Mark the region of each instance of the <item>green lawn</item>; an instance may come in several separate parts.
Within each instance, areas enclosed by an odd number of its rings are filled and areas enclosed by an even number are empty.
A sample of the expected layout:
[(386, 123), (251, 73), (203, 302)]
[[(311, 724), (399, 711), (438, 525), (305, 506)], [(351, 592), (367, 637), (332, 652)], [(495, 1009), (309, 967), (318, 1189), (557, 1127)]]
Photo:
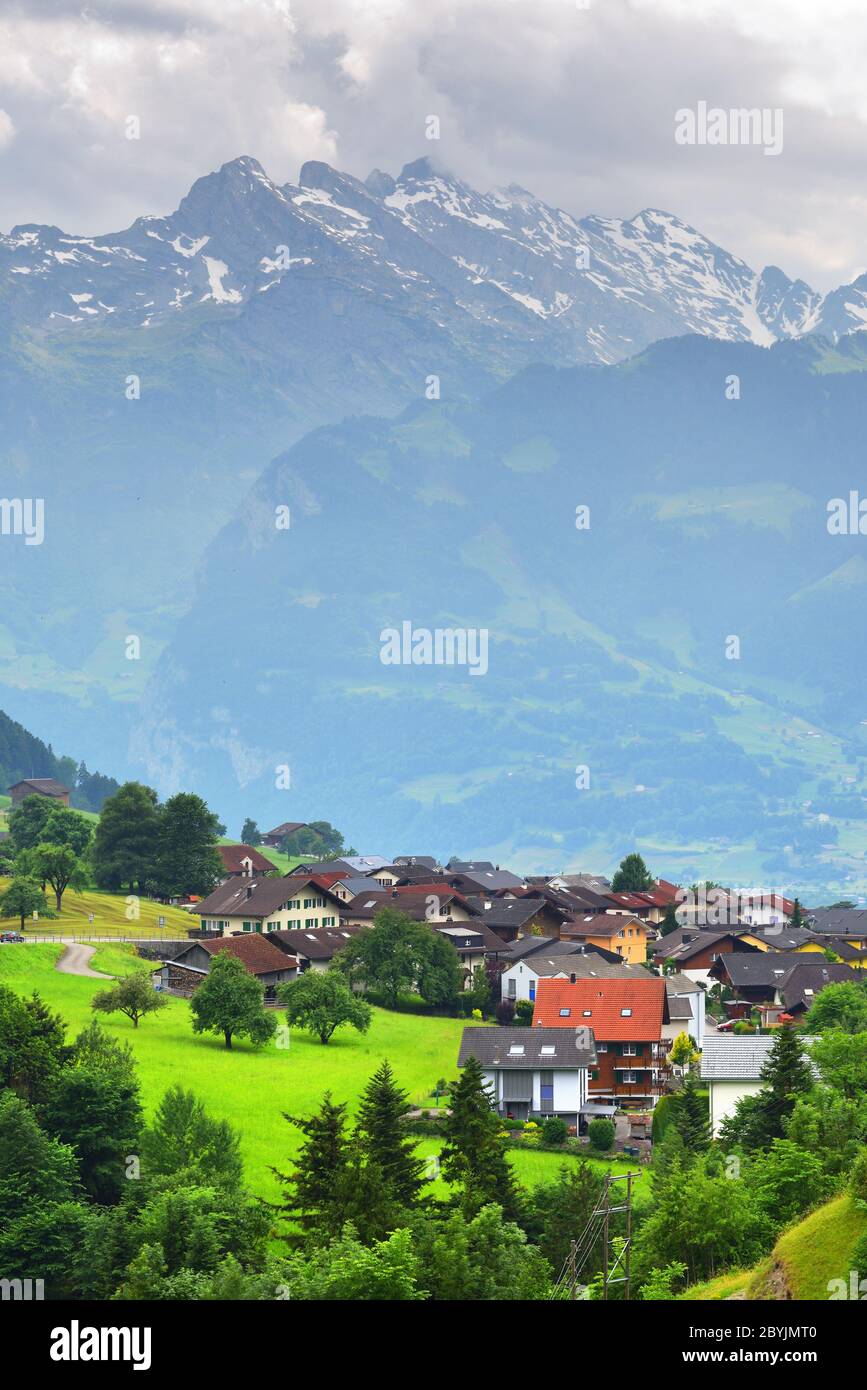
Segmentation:
[[(279, 1190), (268, 1165), (284, 1166), (299, 1145), (299, 1133), (282, 1119), (282, 1111), (304, 1116), (317, 1108), (326, 1089), (353, 1108), (364, 1084), (383, 1058), (389, 1058), (399, 1082), (414, 1101), (420, 1101), (440, 1077), (454, 1079), (463, 1020), (391, 1013), (377, 1008), (368, 1035), (345, 1031), (325, 1046), (293, 1028), (288, 1050), (272, 1044), (258, 1052), (241, 1040), (230, 1053), (216, 1037), (192, 1034), (188, 1002), (171, 997), (162, 1013), (146, 1018), (136, 1031), (121, 1015), (99, 1015), (105, 1028), (131, 1044), (137, 1057), (144, 1105), (148, 1113), (170, 1085), (180, 1082), (198, 1093), (212, 1113), (230, 1120), (241, 1133), (248, 1185), (258, 1194), (272, 1199)], [(88, 1004), (93, 994), (106, 986), (99, 981), (59, 974), (53, 967), (63, 947), (48, 944), (0, 946), (0, 981), (27, 994), (34, 989), (65, 1018), (73, 1034), (93, 1017)], [(130, 959), (129, 949), (109, 946), (99, 950), (92, 960), (92, 969), (118, 969), (118, 956)]]
[[(128, 907), (126, 895), (109, 893), (91, 889), (79, 894), (67, 889), (60, 917), (36, 922), (25, 920), (25, 936), (43, 936), (86, 935), (149, 938), (163, 935), (157, 920), (164, 916), (166, 923), (164, 934), (168, 937), (186, 936), (190, 928), (200, 925), (196, 914), (144, 898), (138, 900), (139, 918), (130, 920), (126, 915)], [(18, 929), (20, 925), (17, 919), (3, 919), (3, 930)], [(9, 885), (9, 879), (0, 878), (0, 892)], [(48, 902), (53, 906), (53, 895), (49, 889), (46, 895)], [(92, 924), (88, 921), (91, 913), (95, 916)]]
[[(435, 1081), (457, 1077), (456, 1061), (464, 1020), (395, 1013), (376, 1008), (368, 1035), (345, 1031), (325, 1047), (293, 1028), (288, 1050), (271, 1044), (259, 1052), (241, 1041), (228, 1053), (219, 1039), (192, 1033), (188, 1002), (170, 997), (165, 1010), (142, 1021), (137, 1031), (121, 1015), (99, 1015), (100, 1021), (112, 1034), (129, 1042), (137, 1056), (144, 1104), (149, 1114), (170, 1084), (180, 1082), (200, 1095), (211, 1112), (232, 1122), (241, 1133), (248, 1185), (259, 1195), (272, 1200), (279, 1189), (268, 1165), (283, 1167), (299, 1146), (299, 1133), (282, 1119), (282, 1112), (305, 1116), (318, 1107), (325, 1089), (354, 1109), (360, 1090), (385, 1056), (413, 1103), (426, 1103)], [(53, 943), (0, 946), (0, 982), (27, 994), (35, 990), (66, 1019), (71, 1036), (93, 1018), (89, 1005), (94, 993), (107, 987), (103, 982), (58, 973), (54, 966), (64, 948)], [(555, 1178), (561, 1167), (578, 1161), (570, 1154), (514, 1148), (508, 1154), (520, 1181), (528, 1186)], [(136, 967), (132, 947), (107, 944), (97, 948), (90, 967), (109, 974), (123, 974)], [(624, 1161), (591, 1160), (598, 1171), (636, 1171), (635, 1200), (640, 1204), (647, 1196), (648, 1172)], [(419, 1141), (419, 1153), (424, 1157), (437, 1153), (442, 1142), (436, 1137)], [(447, 1186), (438, 1178), (433, 1190), (443, 1196)]]

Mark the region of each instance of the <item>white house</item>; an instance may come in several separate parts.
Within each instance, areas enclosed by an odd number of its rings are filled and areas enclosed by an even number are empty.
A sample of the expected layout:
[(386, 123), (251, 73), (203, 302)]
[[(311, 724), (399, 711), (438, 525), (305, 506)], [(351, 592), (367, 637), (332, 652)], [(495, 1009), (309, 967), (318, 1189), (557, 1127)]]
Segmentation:
[(458, 1064), (461, 1068), (474, 1056), (481, 1066), (491, 1095), (491, 1105), (505, 1118), (519, 1119), (559, 1117), (578, 1129), (582, 1110), (587, 1105), (589, 1071), (597, 1061), (593, 1032), (588, 1028), (490, 1028), (470, 1027), (463, 1031)]
[(704, 1048), (706, 992), (702, 986), (685, 974), (677, 973), (665, 977), (669, 1020), (663, 1023), (662, 1037), (672, 1042), (682, 1031), (691, 1036), (699, 1049)]
[(546, 948), (520, 960), (503, 971), (501, 975), (501, 999), (515, 1002), (522, 1000), (535, 1001), (539, 981), (544, 978), (562, 978), (574, 983), (576, 979), (648, 976), (644, 967), (606, 961), (599, 953), (590, 950), (584, 952), (568, 944), (554, 941), (551, 945), (556, 951)]
[(701, 1079), (708, 1083), (711, 1130), (713, 1137), (717, 1137), (723, 1120), (733, 1113), (738, 1101), (744, 1096), (756, 1093), (762, 1088), (761, 1072), (774, 1041), (771, 1035), (746, 1034), (742, 1035), (709, 1035), (705, 1038), (701, 1060)]

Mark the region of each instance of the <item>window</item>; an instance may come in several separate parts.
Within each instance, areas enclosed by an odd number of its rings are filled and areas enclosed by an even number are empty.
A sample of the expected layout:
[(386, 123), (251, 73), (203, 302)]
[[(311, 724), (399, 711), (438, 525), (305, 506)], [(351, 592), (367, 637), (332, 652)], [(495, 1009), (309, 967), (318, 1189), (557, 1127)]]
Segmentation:
[(556, 1055), (556, 1049), (554, 1045), (543, 1045), (540, 1049), (540, 1056), (552, 1056)]
[(597, 1042), (596, 1046), (596, 1050), (598, 1054), (607, 1053), (608, 1049), (607, 1043), (601, 1043)]
[(322, 926), (326, 927), (332, 927), (336, 925), (336, 919), (333, 915), (323, 918)]
[(253, 924), (247, 920), (242, 923), (242, 928), (243, 932), (251, 932), (253, 929)]
[(525, 1048), (523, 1044), (512, 1044), (509, 1049), (509, 1056), (524, 1056)]
[(535, 985), (536, 983), (534, 979), (531, 979), (529, 983), (529, 997), (530, 1001), (534, 1001), (536, 996), (536, 992)]
[(620, 1017), (628, 1018), (632, 1016), (632, 1008), (622, 1008), (620, 1011)]
[(549, 1112), (553, 1110), (553, 1081), (554, 1079), (552, 1071), (540, 1071), (540, 1110), (543, 1112)]
[(305, 918), (304, 924), (305, 928), (316, 927), (316, 921), (315, 917)]
[(621, 1079), (624, 1084), (636, 1084), (638, 1080), (637, 1072), (631, 1071), (626, 1071), (621, 1074)]
[(562, 1017), (567, 1017), (567, 1018), (571, 1016), (571, 1007), (566, 1007), (559, 1010), (559, 1016)]
[(514, 978), (507, 981), (507, 997), (513, 1001), (516, 997), (516, 982)]
[(592, 1017), (592, 1011), (588, 1009), (582, 1011), (582, 1016), (586, 1018)]
[(633, 1043), (625, 1043), (623, 1049), (623, 1056), (638, 1056), (638, 1051), (636, 1045)]

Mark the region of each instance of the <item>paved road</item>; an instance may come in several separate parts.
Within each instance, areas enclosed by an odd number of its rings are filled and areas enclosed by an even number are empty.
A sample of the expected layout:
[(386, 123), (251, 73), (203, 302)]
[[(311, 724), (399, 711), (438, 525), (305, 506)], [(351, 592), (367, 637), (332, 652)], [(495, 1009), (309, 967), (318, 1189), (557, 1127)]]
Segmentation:
[(77, 943), (68, 945), (62, 957), (57, 962), (56, 968), (58, 972), (98, 979), (109, 979), (113, 977), (100, 972), (95, 972), (89, 968), (89, 962), (95, 951), (95, 947)]

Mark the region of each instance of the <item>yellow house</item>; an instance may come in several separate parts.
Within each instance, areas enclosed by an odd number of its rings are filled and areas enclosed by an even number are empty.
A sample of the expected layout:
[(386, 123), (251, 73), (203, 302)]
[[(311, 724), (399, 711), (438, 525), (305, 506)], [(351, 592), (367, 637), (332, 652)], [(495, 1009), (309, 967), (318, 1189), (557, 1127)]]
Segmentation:
[(575, 917), (562, 924), (560, 936), (565, 940), (578, 940), (617, 954), (628, 964), (645, 964), (647, 956), (647, 925), (638, 918), (628, 913), (603, 913), (581, 917)]

